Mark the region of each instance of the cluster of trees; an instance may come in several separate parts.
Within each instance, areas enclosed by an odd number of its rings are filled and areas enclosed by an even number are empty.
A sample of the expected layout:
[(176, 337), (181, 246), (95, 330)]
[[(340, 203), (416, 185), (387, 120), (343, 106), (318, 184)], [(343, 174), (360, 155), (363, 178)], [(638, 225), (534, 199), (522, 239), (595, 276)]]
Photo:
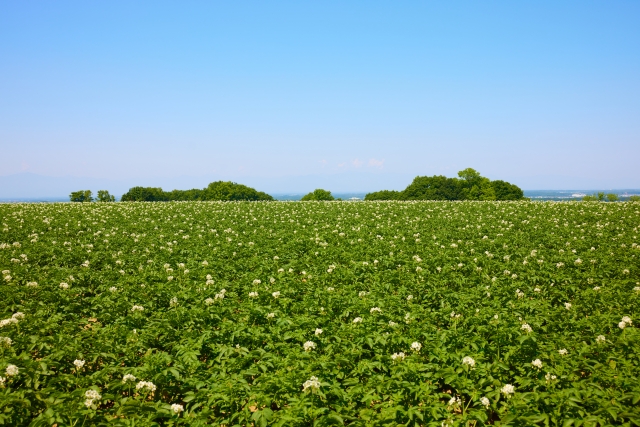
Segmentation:
[(301, 199), (301, 201), (331, 201), (335, 200), (331, 192), (323, 189), (317, 189), (305, 195)]
[[(81, 191), (72, 192), (70, 195), (70, 202), (90, 202), (94, 201), (93, 195), (91, 190), (79, 190)], [(95, 201), (100, 202), (114, 202), (116, 198), (106, 190), (99, 190), (97, 194)]]
[(443, 176), (417, 176), (406, 189), (402, 191), (384, 190), (367, 194), (364, 200), (521, 200), (525, 199), (523, 191), (517, 186), (501, 180), (491, 181), (472, 168), (468, 168), (457, 173), (459, 178), (450, 178)]
[(206, 188), (200, 189), (163, 191), (162, 188), (146, 187), (136, 187), (132, 188), (121, 197), (121, 201), (274, 201), (273, 197), (265, 193), (244, 185), (228, 181), (217, 181), (209, 184)]

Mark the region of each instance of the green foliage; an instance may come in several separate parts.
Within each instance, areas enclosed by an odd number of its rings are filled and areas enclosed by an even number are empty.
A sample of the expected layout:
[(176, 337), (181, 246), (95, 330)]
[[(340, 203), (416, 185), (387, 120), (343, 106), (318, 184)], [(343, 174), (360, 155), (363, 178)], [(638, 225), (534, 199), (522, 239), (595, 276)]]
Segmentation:
[(608, 193), (606, 196), (607, 200), (610, 202), (614, 202), (619, 200), (619, 198), (617, 194), (613, 193)]
[(604, 201), (605, 197), (605, 193), (603, 192), (599, 192), (591, 195), (587, 195), (582, 198), (583, 201)]
[[(8, 426), (221, 426), (385, 426), (533, 426), (631, 426), (640, 424), (640, 278), (637, 203), (453, 202), (394, 201), (349, 203), (256, 203), (244, 202), (0, 204), (0, 424)], [(501, 392), (508, 383), (515, 388), (512, 396)]]
[(628, 198), (628, 201), (635, 202), (640, 202), (640, 196), (636, 195), (633, 195)]
[(173, 190), (169, 192), (165, 192), (161, 188), (141, 187), (134, 187), (121, 197), (121, 201), (274, 201), (273, 197), (267, 194), (241, 184), (230, 182), (219, 181), (210, 183), (205, 189), (177, 190)]
[(99, 190), (97, 196), (97, 201), (100, 202), (115, 202), (115, 196), (111, 195), (110, 194), (107, 190)]
[(392, 190), (382, 190), (380, 191), (374, 192), (366, 194), (364, 200), (369, 201), (375, 201), (396, 200), (400, 200), (402, 194), (398, 191)]
[(525, 200), (523, 191), (517, 186), (501, 180), (492, 181), (482, 176), (478, 172), (470, 167), (457, 173), (460, 178), (448, 178), (442, 175), (429, 177), (425, 176), (417, 176), (405, 190), (401, 192), (384, 190), (367, 194), (364, 200), (450, 200), (475, 200), (479, 201), (506, 200)]
[(334, 197), (332, 196), (331, 192), (323, 189), (317, 189), (312, 192), (305, 195), (301, 198), (301, 201), (333, 201)]
[(92, 194), (91, 190), (79, 190), (81, 191), (76, 191), (71, 193), (70, 196), (70, 201), (73, 202), (92, 202), (93, 200)]

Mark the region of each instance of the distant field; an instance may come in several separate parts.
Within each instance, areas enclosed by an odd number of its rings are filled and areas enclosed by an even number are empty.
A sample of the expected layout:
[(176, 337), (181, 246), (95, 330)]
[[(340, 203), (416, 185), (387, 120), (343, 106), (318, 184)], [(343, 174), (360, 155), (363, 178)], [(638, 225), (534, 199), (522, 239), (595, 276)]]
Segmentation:
[(9, 425), (254, 425), (306, 426), (311, 425), (640, 425), (640, 237), (640, 203), (420, 202), (363, 202), (355, 203), (176, 202), (170, 203), (0, 204), (0, 424)]

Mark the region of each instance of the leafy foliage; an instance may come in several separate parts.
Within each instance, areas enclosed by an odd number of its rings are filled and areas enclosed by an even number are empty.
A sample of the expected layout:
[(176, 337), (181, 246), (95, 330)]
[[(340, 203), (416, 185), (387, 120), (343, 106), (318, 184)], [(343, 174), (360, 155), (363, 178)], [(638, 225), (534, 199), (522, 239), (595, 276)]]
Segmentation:
[(492, 181), (480, 175), (480, 173), (471, 168), (458, 172), (459, 178), (448, 178), (442, 175), (429, 177), (425, 176), (417, 176), (406, 189), (400, 192), (384, 190), (367, 194), (364, 200), (439, 200), (443, 201), (468, 200), (490, 201), (495, 200), (503, 201), (510, 200), (524, 200), (524, 193), (520, 188), (513, 184), (500, 180)]
[(122, 196), (121, 201), (274, 201), (273, 197), (267, 194), (241, 184), (231, 182), (217, 181), (209, 184), (205, 189), (175, 190), (168, 192), (163, 191), (161, 188), (143, 187), (135, 187), (130, 189), (127, 193)]
[(410, 202), (312, 203), (209, 202), (0, 204), (0, 388), (0, 422), (4, 425), (225, 425), (284, 426), (333, 425), (517, 425), (640, 425), (640, 300), (639, 233), (640, 203)]
[(99, 190), (97, 196), (97, 201), (100, 202), (115, 202), (115, 196), (111, 195), (107, 190)]
[(73, 202), (92, 202), (93, 200), (92, 194), (91, 190), (79, 190), (81, 191), (76, 191), (71, 193), (70, 196), (70, 201)]
[(332, 196), (331, 192), (323, 189), (317, 189), (305, 195), (301, 199), (301, 201), (333, 201), (334, 197)]

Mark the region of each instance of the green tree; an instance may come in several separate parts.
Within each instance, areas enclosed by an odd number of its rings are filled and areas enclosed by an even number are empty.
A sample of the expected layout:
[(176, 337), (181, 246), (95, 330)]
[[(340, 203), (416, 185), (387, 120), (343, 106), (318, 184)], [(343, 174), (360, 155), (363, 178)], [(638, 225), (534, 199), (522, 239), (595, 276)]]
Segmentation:
[(494, 180), (496, 181), (491, 181), (491, 185), (493, 188), (495, 196), (495, 200), (521, 200), (525, 198), (522, 189), (515, 185), (501, 180)]
[(76, 191), (71, 193), (70, 196), (70, 201), (73, 202), (92, 202), (93, 200), (92, 194), (91, 190), (79, 190), (81, 191)]
[(100, 202), (115, 202), (115, 197), (112, 195), (106, 190), (99, 190), (97, 194), (97, 201)]
[(228, 181), (217, 181), (209, 184), (207, 188), (203, 190), (203, 200), (236, 201), (274, 201), (273, 197), (263, 192), (260, 192), (250, 187), (240, 184)]
[(120, 198), (121, 201), (165, 201), (169, 200), (162, 188), (146, 187), (138, 187), (140, 186), (132, 188)]
[(614, 193), (608, 193), (606, 196), (606, 197), (609, 202), (614, 202), (619, 200), (618, 195)]
[(629, 197), (629, 201), (634, 202), (640, 202), (640, 196), (636, 195), (633, 195)]
[(401, 192), (393, 190), (382, 190), (375, 192), (369, 193), (365, 195), (364, 200), (369, 201), (394, 200), (401, 200)]
[(301, 201), (333, 201), (334, 197), (332, 196), (331, 192), (323, 189), (317, 189), (312, 192), (307, 194), (301, 198)]
[(401, 193), (401, 200), (462, 200), (464, 196), (458, 179), (454, 178), (449, 178), (442, 176), (417, 176), (410, 185)]

